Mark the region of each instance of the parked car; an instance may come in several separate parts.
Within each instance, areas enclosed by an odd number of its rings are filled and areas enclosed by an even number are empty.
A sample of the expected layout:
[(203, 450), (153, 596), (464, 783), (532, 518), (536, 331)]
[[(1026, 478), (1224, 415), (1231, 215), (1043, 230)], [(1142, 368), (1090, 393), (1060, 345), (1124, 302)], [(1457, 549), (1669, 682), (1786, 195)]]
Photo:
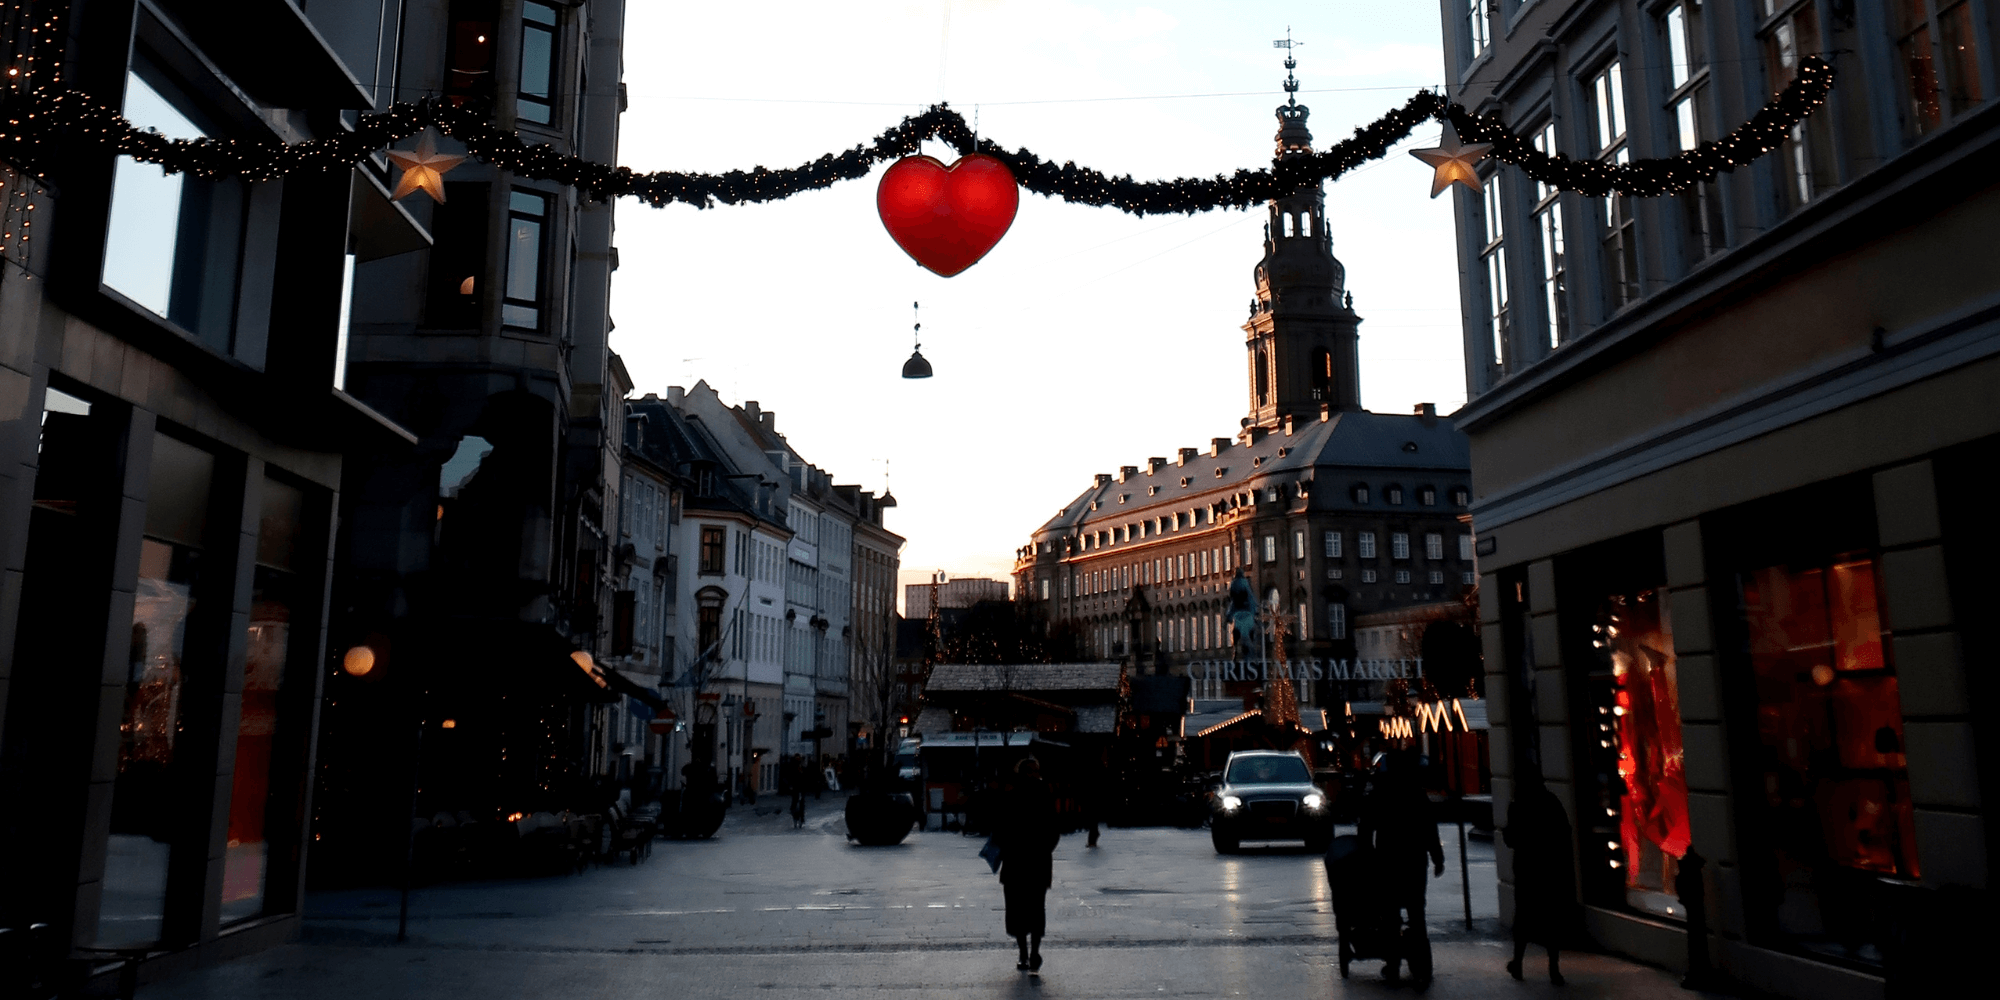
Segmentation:
[(1300, 753), (1284, 751), (1256, 750), (1231, 753), (1211, 798), (1209, 819), (1213, 844), (1218, 853), (1233, 853), (1244, 840), (1301, 840), (1311, 850), (1324, 852), (1332, 839), (1334, 826), (1329, 796), (1313, 782), (1311, 768)]

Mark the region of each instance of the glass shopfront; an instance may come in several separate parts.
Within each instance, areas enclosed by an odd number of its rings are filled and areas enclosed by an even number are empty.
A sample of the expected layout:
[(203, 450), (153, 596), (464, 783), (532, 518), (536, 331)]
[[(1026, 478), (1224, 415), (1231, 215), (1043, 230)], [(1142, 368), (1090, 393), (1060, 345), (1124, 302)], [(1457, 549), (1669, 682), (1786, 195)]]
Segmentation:
[(175, 764), (185, 734), (184, 683), (208, 644), (189, 640), (199, 630), (205, 550), (216, 456), (162, 433), (154, 434), (144, 537), (141, 542), (129, 661), (97, 944), (120, 947), (159, 942), (165, 917), (176, 822), (183, 812), (175, 794)]
[(230, 806), (221, 905), (224, 924), (251, 918), (264, 913), (271, 868), (270, 826), (290, 797), (273, 794), (282, 777), (274, 772), (282, 706), (280, 695), (294, 638), (292, 629), (307, 596), (297, 571), (305, 503), (301, 489), (268, 477), (262, 485), (263, 491)]
[(1574, 729), (1580, 763), (1579, 814), (1587, 892), (1600, 905), (1621, 906), (1657, 917), (1686, 919), (1674, 883), (1691, 841), (1687, 785), (1684, 771), (1677, 665), (1658, 534), (1610, 544), (1565, 564), (1566, 661), (1584, 666), (1572, 672), (1579, 717)]
[[(1755, 846), (1752, 888), (1767, 919), (1766, 934), (1810, 952), (1865, 964), (1881, 962), (1880, 878), (1916, 879), (1920, 873), (1904, 750), (1901, 700), (1882, 617), (1883, 583), (1873, 545), (1874, 509), (1864, 486), (1817, 489), (1794, 504), (1814, 513), (1784, 520), (1746, 516), (1727, 537), (1741, 538), (1733, 578), (1738, 613), (1734, 621), (1736, 690), (1755, 714), (1741, 718), (1754, 781), (1746, 802), (1746, 846)], [(1750, 539), (1757, 525), (1786, 525)]]

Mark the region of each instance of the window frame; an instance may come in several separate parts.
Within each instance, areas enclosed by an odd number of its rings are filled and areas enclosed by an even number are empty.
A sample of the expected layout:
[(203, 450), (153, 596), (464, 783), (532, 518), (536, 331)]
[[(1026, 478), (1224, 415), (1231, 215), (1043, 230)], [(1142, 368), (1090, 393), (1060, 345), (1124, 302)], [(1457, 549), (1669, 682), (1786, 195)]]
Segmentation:
[[(564, 7), (544, 0), (524, 0), (520, 9), (519, 57), (516, 61), (515, 122), (557, 131), (563, 125), (558, 107), (563, 63)], [(529, 53), (529, 36), (531, 32), (546, 35), (548, 47), (548, 94), (533, 95), (526, 88)], [(554, 20), (547, 23), (531, 20), (528, 14), (530, 7), (548, 10)], [(538, 120), (523, 113), (526, 107), (546, 108), (547, 120)]]
[[(1599, 209), (1595, 214), (1604, 315), (1609, 316), (1640, 301), (1644, 296), (1635, 209), (1631, 198), (1614, 191), (1596, 199)], [(1631, 110), (1622, 52), (1615, 52), (1584, 76), (1586, 123), (1592, 158), (1615, 165), (1631, 162)]]
[[(507, 246), (502, 256), (503, 276), (501, 283), (501, 326), (506, 329), (542, 334), (547, 326), (549, 255), (553, 224), (555, 197), (549, 193), (534, 188), (509, 188), (506, 210), (507, 228)], [(537, 227), (534, 299), (521, 299), (513, 295), (512, 278), (514, 270), (515, 235), (517, 223), (531, 220)], [(533, 325), (525, 325), (514, 321), (510, 313), (516, 309), (532, 310), (534, 314)], [(524, 198), (540, 200), (543, 214), (537, 216), (531, 215), (518, 204)]]
[[(1536, 200), (1529, 217), (1536, 231), (1545, 339), (1548, 350), (1553, 351), (1570, 340), (1570, 312), (1568, 298), (1569, 256), (1561, 189), (1538, 181), (1535, 186)], [(1533, 141), (1536, 151), (1554, 157), (1560, 151), (1555, 123), (1551, 120), (1543, 123), (1536, 131)]]

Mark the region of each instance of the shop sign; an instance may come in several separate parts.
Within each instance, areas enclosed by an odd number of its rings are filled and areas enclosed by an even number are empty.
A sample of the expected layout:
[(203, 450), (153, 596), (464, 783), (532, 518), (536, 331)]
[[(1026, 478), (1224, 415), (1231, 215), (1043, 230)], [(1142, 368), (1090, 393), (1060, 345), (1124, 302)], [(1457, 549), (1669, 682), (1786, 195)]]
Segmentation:
[(1317, 659), (1274, 661), (1197, 660), (1187, 664), (1187, 675), (1194, 679), (1218, 679), (1226, 681), (1313, 680), (1333, 680), (1348, 681), (1411, 679), (1423, 677), (1422, 657), (1402, 659)]
[(1458, 698), (1447, 701), (1414, 704), (1415, 716), (1395, 716), (1382, 718), (1378, 723), (1382, 736), (1389, 738), (1410, 738), (1421, 733), (1459, 731), (1469, 733), (1472, 729)]

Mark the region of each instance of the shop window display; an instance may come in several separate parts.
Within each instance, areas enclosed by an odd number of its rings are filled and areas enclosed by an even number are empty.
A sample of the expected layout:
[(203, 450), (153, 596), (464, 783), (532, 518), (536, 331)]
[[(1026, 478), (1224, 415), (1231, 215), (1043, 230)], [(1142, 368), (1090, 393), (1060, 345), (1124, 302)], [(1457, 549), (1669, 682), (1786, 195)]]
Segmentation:
[(1885, 653), (1876, 562), (1858, 552), (1817, 563), (1773, 565), (1741, 573), (1739, 583), (1756, 695), (1756, 715), (1772, 861), (1777, 929), (1809, 949), (1861, 961), (1881, 961), (1872, 933), (1873, 883), (1882, 876), (1912, 879), (1919, 877), (1897, 679)]
[(1679, 863), (1690, 845), (1687, 786), (1684, 773), (1676, 662), (1664, 590), (1645, 589), (1607, 595), (1597, 607), (1591, 640), (1596, 665), (1588, 677), (1592, 730), (1585, 734), (1600, 786), (1599, 801), (1590, 839), (1603, 864), (1600, 879), (1630, 908), (1673, 919), (1686, 917), (1674, 889)]

